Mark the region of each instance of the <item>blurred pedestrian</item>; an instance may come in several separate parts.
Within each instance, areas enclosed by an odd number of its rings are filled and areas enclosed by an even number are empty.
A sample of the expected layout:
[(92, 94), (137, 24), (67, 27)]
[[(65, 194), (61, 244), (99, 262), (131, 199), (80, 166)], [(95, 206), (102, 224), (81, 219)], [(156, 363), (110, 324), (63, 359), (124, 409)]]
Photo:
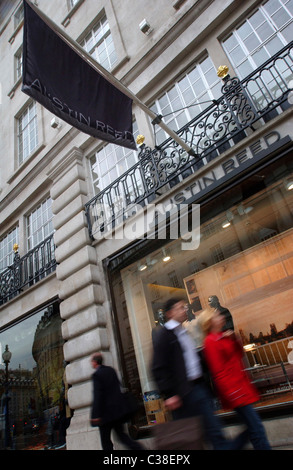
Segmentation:
[(124, 427), (125, 416), (128, 414), (127, 403), (121, 391), (120, 383), (116, 372), (112, 367), (103, 365), (103, 357), (101, 353), (97, 352), (91, 356), (91, 364), (95, 371), (92, 377), (93, 381), (93, 402), (91, 416), (91, 426), (99, 426), (102, 448), (108, 451), (113, 450), (113, 444), (111, 438), (111, 433), (112, 429), (116, 432), (118, 439), (128, 448), (134, 450), (143, 450), (143, 447), (137, 442), (131, 439), (129, 435), (125, 432)]
[(223, 325), (226, 319), (218, 312), (214, 312), (206, 310), (200, 314), (199, 319), (204, 336), (204, 356), (210, 371), (215, 388), (224, 409), (235, 410), (243, 423), (247, 426), (249, 437), (254, 449), (271, 450), (263, 424), (258, 414), (252, 405), (259, 400), (259, 396), (258, 392), (250, 380), (248, 375), (244, 369), (243, 358), (243, 348), (234, 331), (230, 330), (223, 332)]
[(203, 419), (203, 425), (207, 440), (211, 443), (214, 449), (233, 449), (240, 448), (244, 444), (236, 438), (232, 443), (226, 440), (219, 420), (213, 411), (212, 400), (208, 390), (205, 385), (200, 361), (194, 342), (182, 324), (186, 319), (186, 302), (179, 298), (173, 298), (166, 303), (165, 308), (166, 323), (153, 336), (153, 350), (152, 372), (160, 393), (165, 399), (165, 407), (172, 412), (173, 420), (181, 419), (193, 416), (201, 415)]

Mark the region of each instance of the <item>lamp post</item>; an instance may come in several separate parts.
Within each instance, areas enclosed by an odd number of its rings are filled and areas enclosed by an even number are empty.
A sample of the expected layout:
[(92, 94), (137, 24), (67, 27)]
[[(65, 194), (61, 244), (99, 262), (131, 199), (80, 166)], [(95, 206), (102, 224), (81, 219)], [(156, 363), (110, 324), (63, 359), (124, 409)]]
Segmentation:
[(9, 403), (10, 399), (9, 394), (9, 375), (8, 368), (12, 355), (8, 348), (8, 345), (6, 345), (5, 350), (2, 355), (3, 361), (5, 365), (5, 449), (10, 449), (11, 447), (10, 423), (9, 420)]

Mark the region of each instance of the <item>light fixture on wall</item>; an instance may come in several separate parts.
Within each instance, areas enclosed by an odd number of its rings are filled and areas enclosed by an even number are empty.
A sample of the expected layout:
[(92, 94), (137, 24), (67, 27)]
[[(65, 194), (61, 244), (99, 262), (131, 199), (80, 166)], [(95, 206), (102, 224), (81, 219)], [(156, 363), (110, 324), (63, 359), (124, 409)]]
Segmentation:
[(163, 262), (168, 262), (171, 258), (172, 257), (168, 254), (166, 252), (165, 248), (163, 248), (163, 259), (162, 257)]
[(152, 29), (149, 23), (146, 19), (143, 19), (139, 25), (140, 30), (145, 34), (147, 35), (151, 33)]
[(237, 211), (240, 216), (246, 215), (252, 211), (253, 209), (254, 208), (251, 206), (246, 207), (245, 209), (241, 203), (237, 208)]
[(293, 190), (293, 180), (288, 180), (286, 183), (286, 188), (288, 191)]
[(57, 117), (53, 117), (51, 121), (51, 126), (53, 129), (57, 129), (61, 128), (62, 125), (61, 124), (58, 118)]
[(138, 266), (138, 270), (141, 272), (147, 269), (147, 264), (143, 263), (145, 264), (141, 264)]
[(225, 221), (222, 223), (222, 228), (228, 228), (231, 224), (231, 222), (227, 220), (223, 220)]
[(254, 367), (258, 367), (261, 365), (257, 362), (256, 358), (256, 354), (257, 346), (255, 343), (251, 343), (251, 344), (244, 345), (243, 348), (245, 351), (246, 352), (251, 352), (253, 357), (254, 363)]
[(231, 210), (227, 210), (226, 213), (226, 218), (222, 223), (222, 228), (226, 228), (230, 226), (231, 224), (231, 222), (234, 218), (234, 216)]

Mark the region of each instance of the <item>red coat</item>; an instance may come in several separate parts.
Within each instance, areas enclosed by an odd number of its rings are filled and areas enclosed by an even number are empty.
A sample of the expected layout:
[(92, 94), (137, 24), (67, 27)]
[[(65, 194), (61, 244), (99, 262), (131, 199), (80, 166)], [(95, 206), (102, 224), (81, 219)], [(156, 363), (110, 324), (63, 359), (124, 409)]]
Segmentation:
[(244, 365), (242, 361), (243, 355), (242, 345), (236, 340), (229, 337), (225, 337), (222, 333), (217, 334), (211, 333), (206, 338), (204, 342), (204, 350), (206, 361), (210, 371), (218, 396), (222, 403), (223, 408), (228, 409), (232, 409), (253, 403), (259, 400), (259, 396), (258, 392), (251, 382), (247, 374), (244, 369)]

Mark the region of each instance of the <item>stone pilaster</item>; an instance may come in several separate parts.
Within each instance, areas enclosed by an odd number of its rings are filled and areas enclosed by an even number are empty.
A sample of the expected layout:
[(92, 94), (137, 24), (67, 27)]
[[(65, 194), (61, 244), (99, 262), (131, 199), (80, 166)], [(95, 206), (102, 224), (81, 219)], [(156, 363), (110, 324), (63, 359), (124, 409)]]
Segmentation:
[(100, 443), (97, 430), (89, 426), (89, 415), (92, 398), (91, 370), (89, 358), (91, 354), (97, 350), (109, 351), (109, 340), (106, 326), (105, 301), (105, 293), (102, 287), (104, 283), (102, 279), (103, 273), (97, 262), (95, 249), (91, 245), (91, 241), (88, 234), (84, 206), (87, 201), (87, 189), (82, 154), (79, 149), (75, 148), (66, 155), (58, 165), (51, 169), (49, 176), (52, 180), (51, 196), (53, 201), (52, 207), (54, 216), (53, 220), (55, 232), (56, 258), (58, 264), (56, 274), (60, 282), (60, 313), (63, 320), (62, 331), (65, 342), (64, 347), (64, 358), (68, 364), (65, 371), (67, 383), (69, 384), (68, 399), (70, 408), (74, 410), (73, 418), (67, 432), (67, 450), (82, 450), (99, 449)]

